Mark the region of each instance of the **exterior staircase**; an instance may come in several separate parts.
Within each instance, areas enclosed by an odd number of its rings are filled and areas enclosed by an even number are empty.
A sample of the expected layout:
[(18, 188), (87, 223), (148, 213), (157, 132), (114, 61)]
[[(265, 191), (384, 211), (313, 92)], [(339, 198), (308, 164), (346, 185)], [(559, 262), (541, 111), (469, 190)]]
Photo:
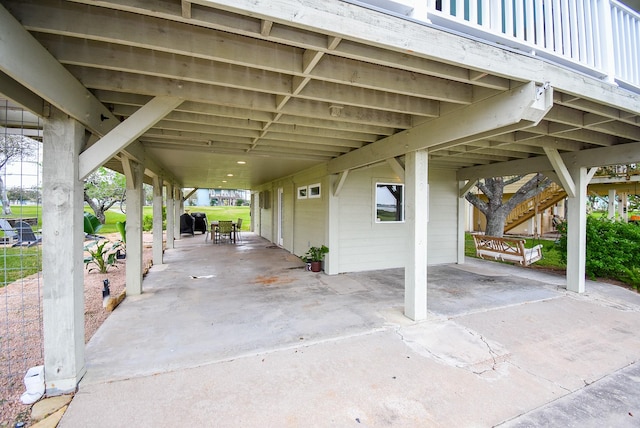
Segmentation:
[(504, 230), (505, 233), (528, 220), (538, 213), (552, 206), (566, 197), (567, 195), (563, 188), (554, 183), (553, 183), (539, 194), (523, 202), (514, 208), (506, 218)]

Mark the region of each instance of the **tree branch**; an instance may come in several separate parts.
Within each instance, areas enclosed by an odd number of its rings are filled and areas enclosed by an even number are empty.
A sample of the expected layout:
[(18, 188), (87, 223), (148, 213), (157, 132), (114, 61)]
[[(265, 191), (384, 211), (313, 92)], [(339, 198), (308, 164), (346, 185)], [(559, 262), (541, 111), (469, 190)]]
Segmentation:
[(504, 205), (508, 212), (514, 209), (517, 205), (534, 196), (540, 193), (551, 184), (551, 180), (540, 173), (538, 173), (518, 190), (509, 200), (504, 203)]
[(489, 207), (487, 203), (481, 199), (476, 195), (471, 193), (467, 193), (464, 198), (476, 207), (476, 208), (486, 215), (489, 209)]
[(493, 193), (489, 188), (487, 185), (486, 181), (487, 179), (483, 180), (479, 180), (477, 184), (476, 185), (477, 188), (490, 199), (493, 195)]
[(516, 182), (517, 182), (522, 179), (522, 176), (513, 176), (513, 177), (504, 181), (504, 185), (507, 186)]

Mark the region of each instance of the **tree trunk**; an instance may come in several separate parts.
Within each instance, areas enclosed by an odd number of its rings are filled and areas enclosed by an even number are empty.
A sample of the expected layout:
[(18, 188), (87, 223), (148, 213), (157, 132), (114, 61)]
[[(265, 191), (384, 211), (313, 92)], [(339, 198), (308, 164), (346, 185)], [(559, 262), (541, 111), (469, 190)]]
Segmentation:
[(507, 201), (503, 201), (504, 190), (505, 186), (520, 180), (521, 176), (515, 176), (505, 181), (503, 177), (499, 177), (487, 178), (477, 183), (477, 187), (486, 195), (487, 201), (480, 199), (477, 195), (470, 193), (465, 194), (465, 198), (484, 214), (487, 222), (485, 232), (489, 236), (502, 237), (504, 233), (504, 228), (507, 216), (517, 205), (538, 194), (551, 184), (551, 180), (538, 173), (526, 183), (519, 188)]
[(506, 216), (493, 214), (493, 215), (490, 214), (485, 216), (487, 221), (485, 232), (486, 235), (491, 236), (502, 237), (504, 233), (504, 229), (506, 218)]
[(90, 207), (94, 212), (95, 216), (97, 217), (101, 224), (105, 224), (106, 220), (105, 214), (103, 209), (91, 198), (87, 195), (86, 190), (84, 194), (84, 199)]
[(6, 215), (11, 215), (12, 213), (9, 200), (8, 199), (7, 194), (7, 190), (3, 180), (0, 177), (0, 190), (2, 201), (3, 214)]

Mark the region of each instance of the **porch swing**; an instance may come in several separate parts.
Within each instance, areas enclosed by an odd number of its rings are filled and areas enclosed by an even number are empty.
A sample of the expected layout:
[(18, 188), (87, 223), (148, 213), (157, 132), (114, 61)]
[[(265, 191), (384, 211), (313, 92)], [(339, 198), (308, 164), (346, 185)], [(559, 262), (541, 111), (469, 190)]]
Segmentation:
[[(542, 251), (543, 246), (540, 242), (540, 235), (538, 232), (538, 218), (537, 220), (540, 191), (534, 197), (535, 210), (534, 215), (534, 236), (533, 240), (534, 246), (531, 248), (525, 248), (526, 239), (522, 238), (515, 238), (495, 237), (484, 235), (474, 234), (473, 236), (477, 257), (483, 259), (487, 258), (510, 263), (516, 263), (525, 266), (535, 263), (543, 258)], [(539, 176), (536, 183), (536, 189), (540, 186)]]

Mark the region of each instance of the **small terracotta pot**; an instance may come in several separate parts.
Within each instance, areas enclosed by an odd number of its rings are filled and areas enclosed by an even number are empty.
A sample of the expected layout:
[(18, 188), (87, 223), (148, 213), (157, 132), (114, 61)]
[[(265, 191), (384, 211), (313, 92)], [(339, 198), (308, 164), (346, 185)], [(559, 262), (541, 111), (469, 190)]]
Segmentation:
[(311, 271), (314, 272), (320, 272), (322, 269), (322, 262), (320, 261), (312, 261), (311, 263), (310, 261), (311, 267)]

